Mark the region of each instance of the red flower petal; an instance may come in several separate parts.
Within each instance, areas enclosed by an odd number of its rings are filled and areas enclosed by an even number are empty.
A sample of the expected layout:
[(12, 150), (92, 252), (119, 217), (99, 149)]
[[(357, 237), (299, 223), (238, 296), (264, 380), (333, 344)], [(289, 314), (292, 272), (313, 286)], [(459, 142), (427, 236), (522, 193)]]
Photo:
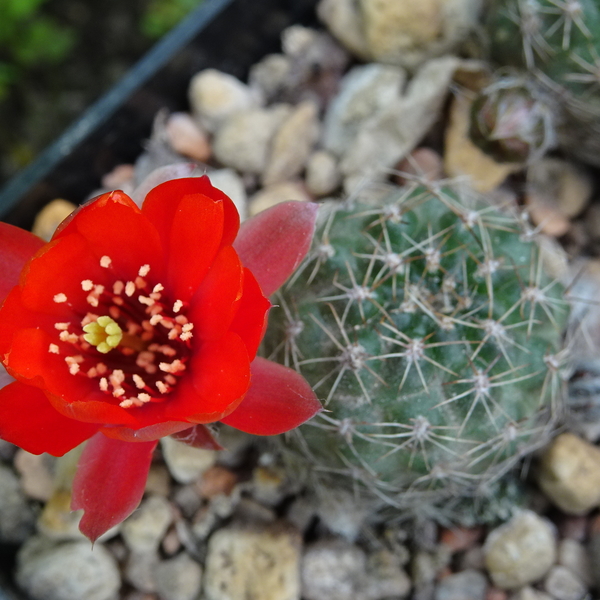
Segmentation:
[(181, 431), (190, 429), (190, 424), (186, 422), (167, 421), (148, 426), (137, 430), (125, 427), (105, 427), (101, 430), (104, 435), (111, 438), (129, 442), (135, 442), (154, 441), (166, 436), (176, 434)]
[(244, 285), (242, 299), (237, 312), (231, 326), (231, 330), (239, 335), (243, 340), (246, 345), (250, 359), (251, 361), (256, 354), (259, 345), (264, 335), (266, 329), (268, 312), (271, 307), (271, 303), (263, 294), (254, 276), (248, 269), (244, 269)]
[(24, 328), (53, 328), (56, 318), (48, 315), (45, 315), (30, 311), (25, 308), (22, 298), (22, 293), (20, 287), (15, 287), (7, 296), (0, 310), (0, 361), (11, 348), (13, 337), (17, 331)]
[[(106, 269), (102, 269), (97, 258), (90, 252), (89, 245), (83, 237), (77, 234), (73, 234), (57, 239), (44, 247), (26, 267), (21, 277), (22, 299), (24, 306), (30, 310), (55, 316), (57, 321), (71, 321), (75, 315), (73, 307), (88, 307), (86, 300), (88, 292), (83, 291), (81, 281), (90, 279), (95, 284), (108, 285)], [(65, 294), (66, 302), (55, 302), (54, 298), (59, 294)]]
[(301, 375), (291, 369), (259, 357), (251, 363), (252, 377), (250, 389), (237, 409), (221, 421), (226, 424), (251, 434), (262, 435), (275, 435), (291, 430), (312, 417), (321, 410), (321, 406), (309, 384)]
[(137, 508), (143, 495), (153, 451), (157, 444), (157, 441), (131, 443), (108, 438), (99, 432), (87, 444), (80, 459), (73, 485), (72, 510), (84, 509), (84, 513), (79, 528), (92, 542), (112, 527), (121, 522)]
[(228, 330), (235, 315), (242, 295), (243, 283), (243, 267), (236, 252), (230, 245), (220, 251), (207, 275), (192, 299), (188, 317), (194, 325), (194, 336), (204, 340), (213, 340), (222, 337)]
[(196, 448), (216, 450), (223, 450), (223, 447), (215, 440), (210, 431), (205, 425), (200, 424), (171, 435), (172, 438), (185, 444)]
[(51, 339), (45, 331), (38, 329), (24, 329), (16, 331), (10, 351), (5, 360), (5, 364), (10, 374), (30, 385), (42, 388), (49, 393), (49, 400), (56, 410), (69, 419), (74, 419), (89, 423), (104, 423), (134, 426), (138, 423), (135, 414), (118, 406), (118, 401), (100, 391), (95, 381), (84, 376), (70, 375), (65, 366), (64, 357), (48, 351)]
[(229, 414), (237, 405), (247, 390), (250, 382), (250, 363), (245, 345), (238, 335), (228, 332), (222, 339), (212, 342), (202, 342), (193, 356), (189, 366), (190, 376), (183, 377), (178, 383), (176, 392), (164, 402), (164, 420), (187, 421), (194, 423), (208, 423), (220, 420), (225, 414)]
[(0, 223), (0, 302), (4, 299), (9, 292), (19, 281), (19, 277), (25, 263), (43, 246), (45, 242), (36, 236), (24, 230), (5, 223)]
[(76, 212), (71, 220), (54, 238), (62, 238), (72, 233), (78, 232), (88, 243), (88, 252), (97, 262), (103, 256), (110, 256), (112, 263), (109, 269), (125, 280), (135, 278), (140, 267), (149, 263), (153, 277), (163, 277), (163, 251), (158, 233), (153, 225), (129, 197), (122, 192), (111, 192), (102, 195)]
[(211, 184), (208, 176), (176, 179), (160, 184), (149, 192), (142, 207), (142, 211), (155, 226), (159, 232), (165, 248), (167, 247), (172, 233), (171, 227), (176, 212), (182, 199), (187, 198), (201, 199), (203, 196), (222, 203), (223, 207), (224, 221), (222, 237), (222, 246), (231, 245), (237, 234), (239, 227), (239, 215), (231, 199)]
[(83, 423), (65, 417), (56, 411), (51, 405), (43, 391), (19, 382), (13, 382), (0, 390), (0, 438), (15, 444), (27, 451), (34, 454), (40, 454), (46, 452), (55, 456), (61, 456), (95, 434), (98, 429), (98, 425)]
[(265, 295), (269, 296), (280, 287), (300, 263), (310, 248), (315, 226), (318, 206), (314, 203), (292, 201), (279, 204), (255, 216), (243, 224), (234, 245), (244, 265), (253, 272)]

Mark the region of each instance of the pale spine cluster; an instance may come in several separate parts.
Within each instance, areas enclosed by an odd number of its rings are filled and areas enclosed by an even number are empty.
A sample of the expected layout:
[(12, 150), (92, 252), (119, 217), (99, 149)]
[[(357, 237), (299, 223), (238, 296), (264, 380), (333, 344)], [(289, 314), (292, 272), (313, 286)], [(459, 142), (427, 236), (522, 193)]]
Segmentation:
[(562, 329), (568, 312), (561, 285), (545, 273), (544, 258), (533, 232), (521, 216), (486, 204), (472, 194), (458, 193), (449, 186), (412, 186), (394, 191), (381, 206), (329, 202), (321, 208), (321, 220), (310, 255), (277, 298), (265, 344), (265, 353), (305, 375), (324, 404), (325, 412), (285, 438), (286, 454), (307, 473), (315, 485), (327, 489), (333, 479), (394, 506), (413, 506), (427, 498), (470, 495), (493, 483), (548, 436), (563, 388), (561, 369), (567, 355), (562, 349)]

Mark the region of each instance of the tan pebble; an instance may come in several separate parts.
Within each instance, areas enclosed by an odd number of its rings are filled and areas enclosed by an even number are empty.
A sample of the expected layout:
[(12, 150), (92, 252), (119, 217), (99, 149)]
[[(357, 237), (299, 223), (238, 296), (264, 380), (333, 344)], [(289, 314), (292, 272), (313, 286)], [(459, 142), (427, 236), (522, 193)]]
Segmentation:
[(565, 433), (558, 436), (543, 453), (537, 478), (541, 488), (554, 504), (569, 515), (584, 515), (593, 508), (600, 505), (600, 449), (571, 433)]
[(191, 116), (185, 113), (174, 113), (169, 116), (166, 125), (166, 131), (169, 142), (175, 151), (181, 154), (199, 162), (205, 162), (209, 160), (211, 155), (211, 147), (208, 136), (198, 125)]
[(273, 138), (269, 157), (262, 176), (263, 185), (267, 185), (291, 179), (299, 175), (304, 168), (314, 145), (318, 139), (320, 131), (318, 108), (316, 104), (310, 101), (305, 101), (296, 106), (287, 119), (283, 122)]
[(204, 498), (212, 498), (221, 495), (230, 495), (238, 480), (237, 475), (228, 469), (219, 465), (215, 465), (207, 470), (197, 482), (197, 487), (199, 495)]
[(153, 464), (150, 469), (146, 483), (145, 492), (159, 496), (166, 497), (170, 494), (171, 488), (170, 474), (166, 466), (162, 464)]
[(76, 209), (76, 205), (66, 200), (60, 199), (55, 199), (45, 206), (37, 215), (33, 225), (32, 232), (44, 240), (49, 241), (60, 223)]
[(570, 227), (570, 221), (554, 204), (543, 197), (532, 193), (526, 196), (525, 201), (528, 213), (533, 224), (546, 234), (555, 237), (560, 237), (566, 234)]
[(470, 100), (463, 96), (456, 96), (451, 105), (449, 122), (445, 134), (444, 170), (451, 177), (468, 176), (474, 189), (482, 193), (490, 192), (500, 185), (510, 174), (521, 169), (523, 165), (496, 162), (476, 146), (470, 139), (468, 133), (470, 117), (471, 104)]
[(481, 527), (471, 528), (456, 527), (456, 528), (449, 529), (443, 528), (441, 531), (440, 542), (451, 549), (454, 552), (467, 550), (476, 544), (481, 538), (483, 534), (483, 531)]
[(581, 213), (591, 198), (593, 187), (593, 183), (589, 173), (579, 166), (557, 158), (544, 158), (530, 166), (527, 172), (527, 188), (532, 191), (538, 196), (545, 198), (547, 202), (553, 204), (559, 212), (569, 219)]
[(441, 179), (443, 175), (443, 168), (442, 159), (436, 151), (426, 147), (422, 147), (414, 150), (408, 157), (404, 159), (396, 166), (397, 174), (393, 180), (400, 185), (404, 185), (415, 177), (427, 181), (435, 181)]
[(42, 534), (51, 539), (64, 540), (77, 539), (81, 539), (82, 535), (78, 528), (79, 522), (82, 515), (82, 511), (71, 511), (71, 494), (69, 491), (59, 490), (54, 492), (50, 499), (46, 504), (37, 522), (38, 529)]
[(133, 183), (135, 172), (135, 167), (131, 164), (123, 164), (115, 166), (110, 172), (103, 176), (101, 183), (102, 187), (109, 190), (121, 189), (123, 187)]
[(311, 201), (311, 197), (302, 184), (295, 182), (283, 182), (266, 187), (258, 192), (250, 199), (249, 208), (249, 212), (251, 216), (275, 205), (289, 200), (304, 201)]
[(332, 154), (325, 150), (317, 150), (309, 157), (306, 167), (305, 179), (307, 188), (311, 194), (317, 197), (322, 197), (332, 193), (338, 188), (341, 182), (341, 174), (338, 167), (336, 158)]

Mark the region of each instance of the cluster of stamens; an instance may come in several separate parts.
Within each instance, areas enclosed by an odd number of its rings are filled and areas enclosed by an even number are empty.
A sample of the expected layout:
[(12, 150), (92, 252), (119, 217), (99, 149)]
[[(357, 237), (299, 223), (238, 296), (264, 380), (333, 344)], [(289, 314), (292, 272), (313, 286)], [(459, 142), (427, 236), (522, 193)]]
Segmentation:
[[(99, 390), (118, 400), (120, 407), (127, 408), (142, 406), (150, 402), (162, 401), (175, 387), (180, 376), (185, 372), (190, 353), (193, 325), (185, 315), (186, 305), (180, 299), (170, 303), (163, 293), (164, 287), (161, 283), (149, 284), (146, 279), (150, 272), (150, 265), (142, 265), (132, 281), (115, 280), (110, 289), (88, 279), (81, 282), (81, 288), (87, 294), (84, 305), (72, 304), (65, 293), (54, 294), (53, 301), (59, 304), (65, 303), (73, 309), (74, 321), (54, 323), (58, 339), (49, 345), (49, 353), (63, 355), (69, 374), (97, 380)], [(100, 267), (111, 271), (112, 260), (107, 255), (100, 259)]]

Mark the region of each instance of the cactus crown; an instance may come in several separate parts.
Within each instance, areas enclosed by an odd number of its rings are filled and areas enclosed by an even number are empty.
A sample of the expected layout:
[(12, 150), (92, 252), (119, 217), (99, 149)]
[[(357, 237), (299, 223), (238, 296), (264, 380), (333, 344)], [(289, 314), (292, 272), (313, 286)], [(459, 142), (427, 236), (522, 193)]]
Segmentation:
[(290, 441), (307, 458), (314, 477), (348, 478), (394, 504), (425, 493), (465, 494), (499, 476), (540, 439), (560, 393), (561, 331), (566, 315), (561, 286), (545, 273), (543, 254), (523, 219), (446, 186), (414, 186), (395, 190), (381, 206), (330, 202), (321, 208), (321, 223), (310, 255), (277, 299), (282, 309), (273, 312), (265, 347), (271, 357), (297, 369), (311, 382), (328, 411), (295, 432)]

